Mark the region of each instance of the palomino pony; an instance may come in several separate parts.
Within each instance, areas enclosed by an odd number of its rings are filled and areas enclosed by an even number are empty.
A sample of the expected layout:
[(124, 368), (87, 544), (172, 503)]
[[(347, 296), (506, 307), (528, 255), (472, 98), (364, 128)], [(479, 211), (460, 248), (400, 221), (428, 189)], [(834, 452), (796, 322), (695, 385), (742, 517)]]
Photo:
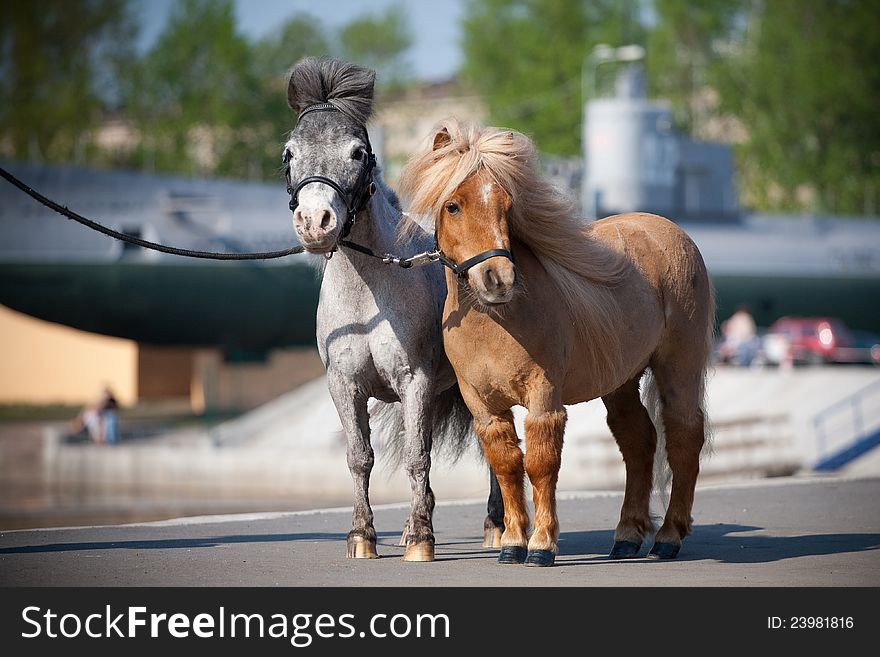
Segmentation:
[[(702, 258), (692, 240), (675, 224), (654, 214), (628, 213), (585, 224), (576, 218), (571, 201), (538, 175), (535, 149), (527, 137), (513, 131), (464, 125), (450, 119), (435, 133), (431, 149), (412, 158), (401, 174), (401, 195), (410, 201), (410, 211), (434, 220), (437, 243), (446, 265), (447, 296), (443, 313), (443, 340), (485, 454), (500, 482), (505, 510), (500, 562), (545, 566), (554, 564), (559, 532), (555, 497), (566, 419), (565, 405), (601, 397), (608, 411), (608, 423), (622, 453), (626, 468), (625, 495), (611, 558), (637, 557), (643, 538), (653, 530), (649, 509), (655, 448), (665, 428), (666, 452), (673, 479), (667, 513), (648, 556), (674, 559), (692, 525), (691, 513), (701, 449), (705, 441), (704, 384), (714, 325), (714, 296)], [(520, 448), (511, 410), (515, 404), (527, 407), (525, 456)], [(648, 367), (653, 376), (645, 385), (658, 401), (654, 421), (640, 399), (639, 382)], [(524, 492), (524, 470), (533, 486), (535, 528), (529, 539)]]
[[(347, 462), (354, 481), (353, 525), (346, 542), (349, 558), (377, 558), (376, 535), (369, 499), (369, 480), (374, 461), (368, 407), (370, 397), (387, 404), (373, 424), (384, 424), (391, 448), (401, 457), (411, 482), (412, 506), (400, 544), (406, 546), (404, 560), (429, 561), (434, 559), (433, 513), (434, 499), (429, 480), (432, 443), (446, 443), (451, 452), (460, 453), (470, 441), (471, 417), (456, 384), (454, 373), (443, 351), (440, 327), (444, 288), (442, 273), (434, 267), (405, 271), (376, 257), (394, 248), (401, 211), (396, 197), (380, 178), (365, 126), (372, 109), (375, 72), (341, 61), (306, 58), (293, 67), (288, 84), (288, 105), (298, 112), (298, 122), (284, 148), (284, 164), (295, 231), (306, 251), (326, 255), (317, 316), (317, 347), (327, 370), (328, 385), (347, 439)], [(503, 512), (500, 492), (493, 476), (485, 528), (487, 547), (499, 547)], [(407, 245), (418, 251), (432, 245), (426, 234), (415, 234)]]

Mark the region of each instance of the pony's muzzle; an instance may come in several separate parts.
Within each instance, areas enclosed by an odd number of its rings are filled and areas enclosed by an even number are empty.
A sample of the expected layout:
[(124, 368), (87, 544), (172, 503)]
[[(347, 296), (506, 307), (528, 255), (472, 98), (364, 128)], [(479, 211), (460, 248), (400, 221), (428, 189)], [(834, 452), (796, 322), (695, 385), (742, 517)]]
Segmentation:
[(305, 207), (301, 205), (293, 212), (293, 222), (294, 228), (304, 248), (311, 252), (323, 252), (335, 246), (339, 223), (336, 213), (331, 207), (325, 206)]
[(497, 305), (509, 302), (513, 297), (516, 274), (514, 264), (505, 258), (494, 257), (472, 267), (468, 273), (471, 285), (483, 303), (490, 305)]

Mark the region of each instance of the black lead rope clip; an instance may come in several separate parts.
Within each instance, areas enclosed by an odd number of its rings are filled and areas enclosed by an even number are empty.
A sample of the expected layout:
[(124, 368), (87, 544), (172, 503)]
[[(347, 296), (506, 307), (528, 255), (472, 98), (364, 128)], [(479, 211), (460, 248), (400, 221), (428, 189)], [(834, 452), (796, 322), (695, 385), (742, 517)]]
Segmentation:
[(392, 264), (397, 265), (405, 269), (410, 268), (414, 265), (412, 259), (407, 259), (396, 256), (392, 254), (386, 254), (380, 258), (384, 264)]

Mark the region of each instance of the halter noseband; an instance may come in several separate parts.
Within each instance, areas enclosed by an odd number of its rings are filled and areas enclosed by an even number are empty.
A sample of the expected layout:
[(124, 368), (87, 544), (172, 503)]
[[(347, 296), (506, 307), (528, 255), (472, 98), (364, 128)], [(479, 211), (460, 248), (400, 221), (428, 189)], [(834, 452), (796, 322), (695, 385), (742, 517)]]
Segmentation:
[(435, 239), (436, 249), (435, 247), (436, 260), (451, 270), (457, 277), (462, 278), (466, 276), (469, 269), (478, 264), (493, 257), (505, 257), (515, 264), (515, 259), (512, 251), (505, 249), (497, 248), (488, 250), (480, 253), (458, 264), (457, 264), (443, 253)]
[[(366, 144), (366, 160), (358, 177), (355, 187), (349, 195), (338, 183), (328, 177), (317, 175), (307, 177), (299, 181), (295, 186), (291, 186), (289, 179), (287, 190), (291, 197), (289, 205), (291, 212), (295, 211), (298, 206), (298, 196), (303, 187), (312, 183), (320, 183), (329, 186), (339, 194), (346, 206), (346, 220), (340, 235), (340, 241), (347, 236), (354, 224), (358, 213), (363, 210), (368, 199), (375, 194), (377, 187), (371, 176), (377, 163), (366, 129), (363, 125)], [(342, 111), (330, 103), (318, 103), (305, 108), (298, 116), (298, 124), (306, 114), (317, 111)], [(284, 164), (288, 164), (290, 155), (285, 151)]]

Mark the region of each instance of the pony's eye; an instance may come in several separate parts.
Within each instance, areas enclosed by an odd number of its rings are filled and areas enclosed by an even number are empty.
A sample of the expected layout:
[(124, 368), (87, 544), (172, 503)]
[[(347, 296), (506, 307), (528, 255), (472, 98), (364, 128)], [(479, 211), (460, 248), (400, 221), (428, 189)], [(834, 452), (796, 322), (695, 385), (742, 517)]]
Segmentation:
[(364, 161), (366, 157), (366, 151), (362, 148), (356, 148), (352, 154), (352, 159), (358, 161)]
[(292, 157), (290, 150), (286, 149), (285, 149), (283, 153), (282, 162), (286, 166), (290, 161)]
[(445, 209), (450, 214), (457, 214), (460, 210), (459, 204), (452, 202), (446, 204)]

